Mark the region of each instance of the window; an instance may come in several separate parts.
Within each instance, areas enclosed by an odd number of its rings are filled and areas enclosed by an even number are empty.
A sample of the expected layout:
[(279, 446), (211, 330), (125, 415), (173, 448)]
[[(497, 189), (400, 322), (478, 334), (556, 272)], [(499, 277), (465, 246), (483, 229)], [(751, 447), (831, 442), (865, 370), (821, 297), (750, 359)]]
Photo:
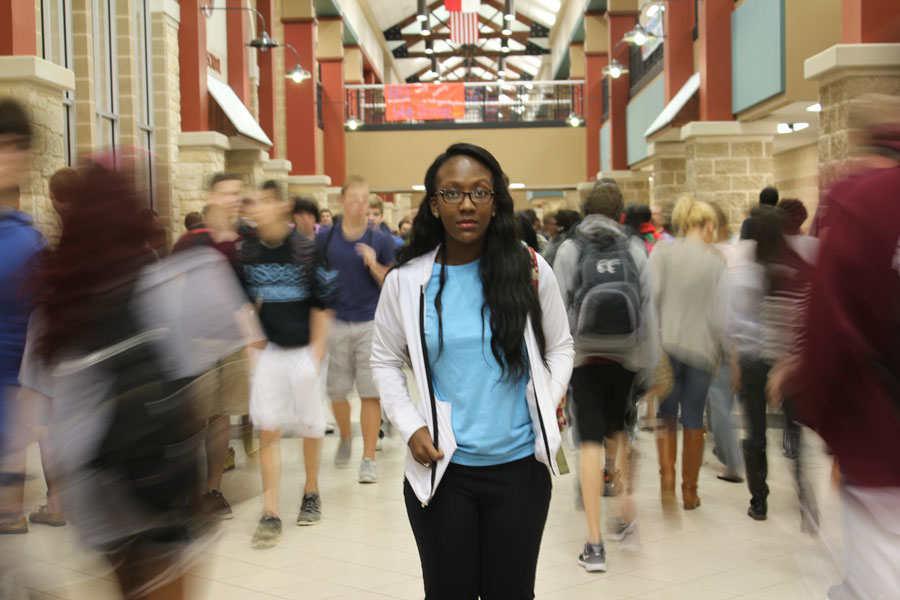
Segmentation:
[(115, 0), (93, 0), (93, 26), (96, 118), (97, 122), (97, 148), (115, 150), (118, 145), (118, 106), (117, 65), (118, 55), (117, 48)]
[[(71, 9), (71, 0), (41, 0), (42, 58), (68, 69), (73, 69), (72, 50)], [(76, 161), (76, 153), (75, 100), (74, 91), (64, 91), (63, 95), (64, 123), (64, 142), (65, 164), (72, 167)]]
[(150, 199), (151, 207), (156, 209), (156, 174), (153, 115), (152, 90), (152, 81), (151, 30), (149, 0), (135, 0), (135, 21), (136, 33), (134, 37), (136, 46), (137, 88), (139, 145), (144, 151), (140, 156), (137, 165), (138, 180), (142, 183)]

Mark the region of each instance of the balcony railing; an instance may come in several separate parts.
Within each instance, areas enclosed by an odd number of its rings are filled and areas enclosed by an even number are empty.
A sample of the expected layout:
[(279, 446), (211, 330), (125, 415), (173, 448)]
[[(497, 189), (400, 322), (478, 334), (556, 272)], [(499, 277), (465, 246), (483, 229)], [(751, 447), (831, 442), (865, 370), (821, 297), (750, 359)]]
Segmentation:
[(353, 118), (361, 129), (429, 129), (503, 127), (546, 127), (571, 125), (570, 116), (575, 114), (583, 124), (584, 108), (583, 104), (584, 82), (580, 80), (561, 81), (464, 82), (465, 98), (464, 117), (453, 119), (389, 121), (386, 117), (385, 89), (383, 85), (346, 85), (344, 95), (345, 121)]

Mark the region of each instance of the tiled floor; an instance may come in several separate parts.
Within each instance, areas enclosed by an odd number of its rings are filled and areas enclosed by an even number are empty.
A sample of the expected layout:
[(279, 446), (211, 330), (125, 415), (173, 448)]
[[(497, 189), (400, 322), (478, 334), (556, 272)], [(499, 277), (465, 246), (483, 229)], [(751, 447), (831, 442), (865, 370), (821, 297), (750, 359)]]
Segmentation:
[[(768, 522), (754, 522), (746, 516), (747, 487), (715, 480), (718, 464), (708, 449), (699, 487), (704, 505), (696, 511), (664, 514), (659, 504), (655, 446), (650, 434), (642, 433), (639, 440), (638, 538), (626, 544), (608, 542), (608, 574), (588, 574), (574, 562), (585, 540), (584, 514), (574, 511), (573, 473), (557, 478), (537, 572), (536, 595), (540, 600), (614, 600), (619, 598), (714, 600), (741, 598), (749, 600), (821, 599), (841, 575), (832, 551), (840, 552), (840, 529), (836, 492), (829, 482), (830, 464), (817, 443), (810, 471), (820, 498), (822, 537), (803, 535), (788, 462), (781, 456), (779, 431), (770, 432), (770, 509)], [(224, 492), (234, 506), (235, 518), (223, 525), (219, 540), (188, 575), (189, 598), (217, 600), (278, 598), (312, 600), (327, 598), (350, 600), (423, 598), (420, 568), (401, 493), (404, 448), (398, 438), (389, 439), (379, 456), (380, 484), (362, 486), (355, 481), (356, 469), (336, 470), (331, 463), (337, 440), (330, 435), (326, 440), (321, 480), (324, 505), (324, 523), (312, 528), (293, 527), (302, 475), (299, 440), (287, 440), (283, 445), (284, 471), (281, 507), (285, 525), (284, 540), (273, 550), (251, 550), (249, 540), (261, 511), (259, 468), (237, 448), (238, 469), (225, 475)], [(28, 588), (34, 599), (62, 598), (100, 600), (117, 597), (116, 588), (102, 560), (78, 546), (75, 529), (33, 526), (29, 534), (0, 538), (0, 598), (15, 597), (14, 586)], [(43, 492), (37, 452), (33, 449), (29, 457), (28, 505), (39, 504)], [(355, 454), (361, 453), (361, 440), (356, 439)], [(569, 451), (569, 462), (574, 466), (576, 455)]]

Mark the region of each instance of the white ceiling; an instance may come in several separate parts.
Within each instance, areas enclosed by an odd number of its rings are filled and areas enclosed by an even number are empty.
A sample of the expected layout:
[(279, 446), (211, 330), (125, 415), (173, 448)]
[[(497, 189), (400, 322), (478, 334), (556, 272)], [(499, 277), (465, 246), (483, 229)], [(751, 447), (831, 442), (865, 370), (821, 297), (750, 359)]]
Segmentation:
[[(382, 32), (417, 12), (417, 0), (358, 0), (368, 4)], [(560, 0), (515, 0), (515, 11), (551, 29), (554, 23), (561, 4)], [(536, 76), (541, 64), (541, 56), (507, 56), (507, 64)], [(401, 75), (405, 78), (430, 66), (430, 60), (425, 58), (395, 59)], [(481, 3), (480, 14), (498, 24), (502, 24), (502, 16), (494, 7)], [(501, 43), (499, 39), (481, 40), (479, 45), (487, 50), (499, 51)], [(441, 6), (433, 11), (432, 26), (436, 25), (437, 19), (447, 22), (448, 12)], [(424, 37), (423, 40), (407, 46), (410, 52), (422, 52), (425, 48)], [(417, 21), (403, 29), (404, 34), (418, 33), (421, 29)], [(434, 47), (436, 53), (447, 51), (448, 47), (444, 40), (435, 40)], [(475, 67), (472, 74), (488, 79), (494, 78), (488, 71)], [(460, 58), (447, 58), (442, 63), (443, 68), (451, 67), (460, 62)], [(487, 57), (479, 57), (479, 61), (497, 70), (496, 61)], [(519, 31), (528, 31), (528, 27), (519, 22), (514, 22), (511, 28), (514, 32)], [(510, 50), (523, 50), (524, 45), (514, 40), (509, 40)], [(541, 47), (547, 48), (547, 38), (531, 39)], [(392, 50), (403, 42), (392, 41), (387, 44)], [(518, 76), (509, 72), (507, 77), (513, 79)], [(486, 25), (482, 25), (483, 32), (489, 29)]]

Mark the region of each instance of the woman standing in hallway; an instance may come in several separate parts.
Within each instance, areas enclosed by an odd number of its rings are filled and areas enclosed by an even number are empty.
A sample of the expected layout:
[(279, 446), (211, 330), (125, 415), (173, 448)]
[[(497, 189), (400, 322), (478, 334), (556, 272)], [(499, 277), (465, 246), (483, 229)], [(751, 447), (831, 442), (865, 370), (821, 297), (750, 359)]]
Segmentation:
[[(554, 458), (561, 442), (554, 411), (565, 392), (572, 369), (573, 347), (562, 299), (548, 263), (524, 247), (516, 236), (514, 208), (498, 162), (485, 148), (457, 143), (436, 159), (425, 176), (426, 193), (416, 217), (410, 243), (400, 251), (398, 266), (387, 275), (376, 314), (371, 364), (386, 413), (409, 445), (404, 490), (408, 515), (418, 545), (427, 599), (532, 599), (538, 552), (549, 505), (551, 486), (548, 470), (556, 472)], [(410, 363), (422, 402), (412, 402), (402, 367)]]
[(703, 416), (711, 380), (720, 359), (722, 314), (724, 310), (725, 261), (712, 245), (718, 225), (716, 214), (710, 205), (685, 196), (678, 201), (673, 212), (673, 223), (679, 233), (678, 240), (659, 243), (649, 259), (663, 347), (669, 357), (674, 377), (674, 387), (659, 407), (658, 416), (663, 422), (658, 439), (662, 496), (666, 499), (674, 497), (677, 442), (677, 421), (680, 405), (683, 430), (682, 476), (682, 495), (684, 508), (689, 511), (701, 505), (697, 487), (704, 446)]

